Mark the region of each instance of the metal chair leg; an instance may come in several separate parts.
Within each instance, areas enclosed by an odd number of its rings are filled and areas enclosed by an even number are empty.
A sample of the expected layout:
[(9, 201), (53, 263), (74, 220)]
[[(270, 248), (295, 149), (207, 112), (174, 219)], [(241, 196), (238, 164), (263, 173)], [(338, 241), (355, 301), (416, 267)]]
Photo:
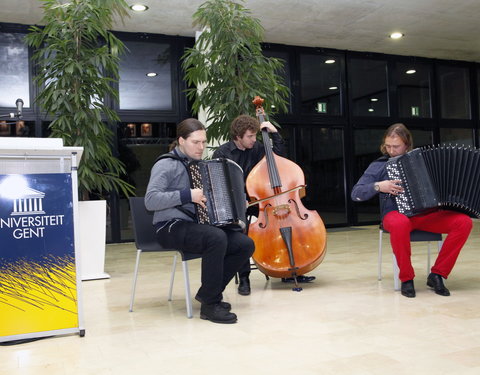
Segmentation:
[(190, 287), (189, 277), (189, 273), (187, 261), (182, 261), (183, 272), (184, 276), (185, 292), (186, 305), (187, 311), (187, 318), (190, 318), (189, 319), (193, 317), (192, 305)]
[(431, 253), (430, 242), (428, 242), (428, 246), (427, 263), (427, 276), (430, 272), (431, 267)]
[(382, 239), (383, 231), (381, 228), (379, 231), (379, 239), (378, 258), (378, 280), (381, 281), (382, 279)]
[(172, 299), (173, 286), (174, 282), (175, 275), (176, 269), (176, 265), (178, 253), (175, 253), (173, 261), (172, 270), (171, 274), (169, 292), (168, 297), (168, 301), (171, 301)]
[(399, 269), (398, 264), (396, 259), (395, 254), (392, 254), (393, 259), (392, 264), (393, 262), (393, 268), (394, 286), (394, 290), (396, 291), (400, 290), (400, 288), (399, 283), (400, 285), (399, 276)]
[(139, 249), (137, 251), (136, 263), (134, 273), (133, 281), (132, 286), (132, 290), (130, 303), (129, 312), (131, 312), (133, 311), (133, 307), (135, 295), (138, 272), (140, 257), (142, 251), (143, 250)]

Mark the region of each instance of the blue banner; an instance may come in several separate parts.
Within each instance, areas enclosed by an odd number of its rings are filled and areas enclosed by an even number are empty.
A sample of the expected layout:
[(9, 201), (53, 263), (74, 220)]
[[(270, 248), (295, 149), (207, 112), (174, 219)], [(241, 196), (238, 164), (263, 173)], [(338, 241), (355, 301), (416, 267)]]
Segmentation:
[(77, 305), (73, 214), (72, 183), (70, 174), (30, 174), (28, 175), (0, 175), (0, 322), (0, 336), (4, 336), (76, 327), (78, 323)]

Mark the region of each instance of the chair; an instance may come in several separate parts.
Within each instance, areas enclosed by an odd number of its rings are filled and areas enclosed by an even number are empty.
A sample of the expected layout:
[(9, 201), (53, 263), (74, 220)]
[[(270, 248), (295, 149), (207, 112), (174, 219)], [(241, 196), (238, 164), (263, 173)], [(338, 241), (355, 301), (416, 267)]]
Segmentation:
[(176, 268), (177, 256), (180, 255), (182, 259), (182, 264), (185, 288), (185, 296), (187, 312), (187, 318), (193, 318), (189, 276), (187, 261), (192, 259), (201, 258), (200, 254), (185, 253), (179, 249), (167, 249), (160, 246), (156, 239), (154, 228), (152, 225), (153, 212), (149, 211), (145, 208), (143, 197), (130, 197), (129, 199), (137, 254), (133, 280), (132, 291), (129, 311), (132, 312), (133, 308), (140, 258), (141, 252), (175, 252), (169, 287), (168, 301), (172, 301), (172, 292)]
[[(430, 271), (430, 242), (437, 241), (438, 251), (442, 250), (441, 249), (442, 243), (442, 234), (419, 230), (415, 230), (410, 233), (410, 242), (428, 242), (427, 265), (427, 275)], [(384, 229), (380, 223), (379, 234), (378, 264), (378, 281), (382, 280), (382, 233), (390, 233)], [(395, 255), (392, 253), (393, 260), (394, 290), (400, 290), (399, 274), (399, 270)]]

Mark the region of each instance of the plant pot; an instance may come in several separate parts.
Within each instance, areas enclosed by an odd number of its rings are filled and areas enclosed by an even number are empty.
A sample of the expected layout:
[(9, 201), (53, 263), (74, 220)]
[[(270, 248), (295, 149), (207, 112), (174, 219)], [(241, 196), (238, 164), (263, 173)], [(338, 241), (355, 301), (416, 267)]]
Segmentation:
[(106, 240), (106, 200), (100, 200), (98, 201), (79, 201), (79, 227), (80, 253), (80, 271), (82, 281), (87, 280), (101, 279), (110, 278), (110, 275), (104, 272)]

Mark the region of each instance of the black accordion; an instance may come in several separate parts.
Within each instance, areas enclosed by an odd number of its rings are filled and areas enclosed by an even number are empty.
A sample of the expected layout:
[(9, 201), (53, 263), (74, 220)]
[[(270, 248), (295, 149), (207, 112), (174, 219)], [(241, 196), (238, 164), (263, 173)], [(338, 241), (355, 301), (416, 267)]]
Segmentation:
[(195, 203), (197, 222), (201, 224), (207, 224), (215, 226), (236, 228), (244, 230), (246, 227), (246, 202), (245, 185), (243, 177), (243, 170), (239, 165), (228, 159), (221, 158), (209, 160), (196, 160), (189, 163), (187, 168), (190, 176), (191, 188), (196, 189), (202, 189), (207, 199), (206, 204), (207, 210)]
[(414, 149), (406, 154), (389, 159), (386, 164), (387, 174), (390, 179), (401, 180), (404, 191), (395, 197), (399, 212), (410, 217), (437, 208), (449, 209), (462, 212), (472, 217), (480, 217), (480, 150), (473, 148), (448, 145), (434, 147), (430, 146)]

